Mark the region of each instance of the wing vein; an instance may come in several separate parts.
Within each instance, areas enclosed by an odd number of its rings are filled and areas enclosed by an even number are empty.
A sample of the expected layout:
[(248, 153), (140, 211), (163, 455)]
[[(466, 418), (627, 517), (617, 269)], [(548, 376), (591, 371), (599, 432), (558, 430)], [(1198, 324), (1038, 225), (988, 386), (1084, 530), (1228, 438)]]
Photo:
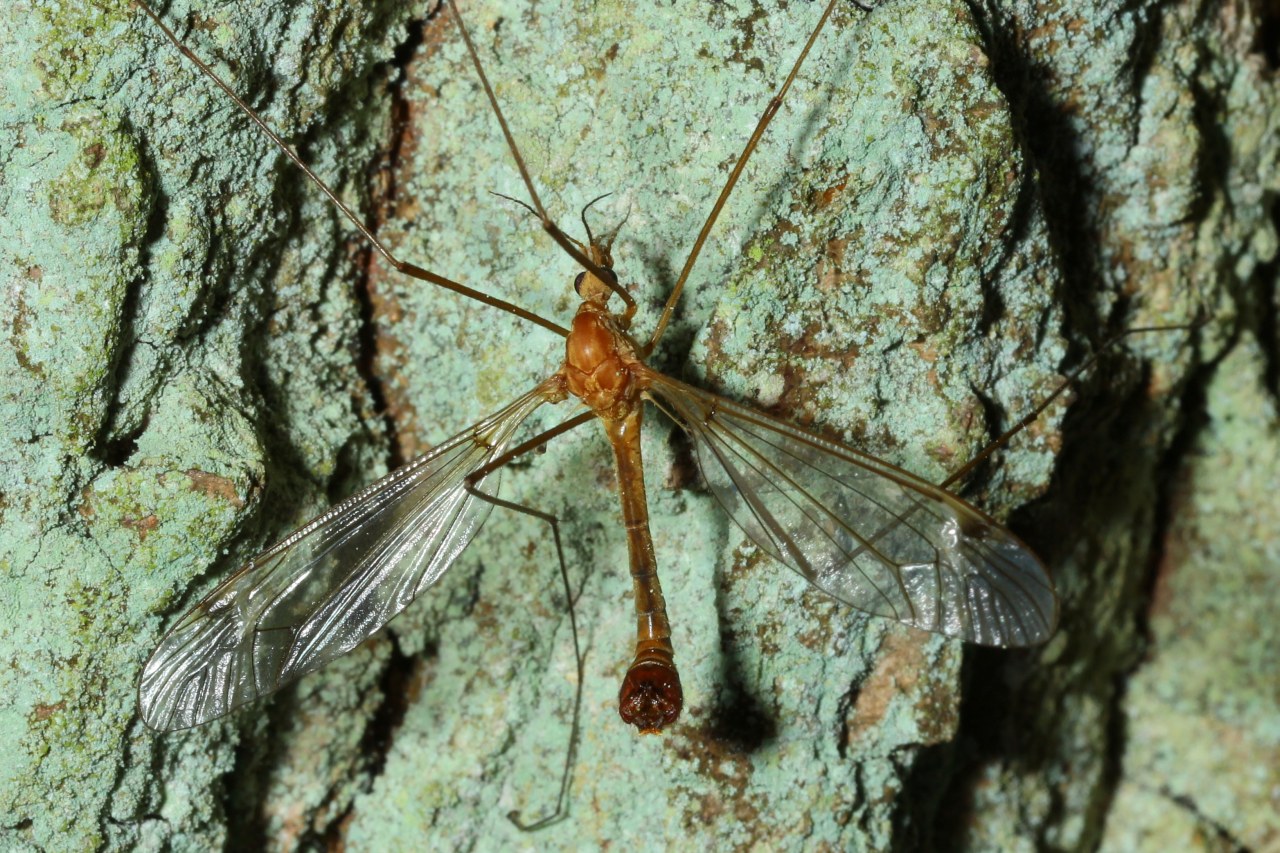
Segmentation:
[(649, 395), (691, 436), (705, 483), (736, 523), (757, 545), (829, 595), (856, 608), (949, 636), (992, 645), (1022, 645), (1042, 641), (1053, 631), (1057, 602), (1044, 567), (1017, 537), (965, 502), (893, 465), (651, 371), (647, 376)]
[(505, 408), (335, 506), (244, 565), (175, 624), (145, 666), (138, 696), (144, 719), (152, 728), (171, 731), (204, 723), (271, 692), (349, 651), (395, 616), (447, 571), (487, 518), (489, 504), (477, 501), (465, 490), (466, 477), (500, 455), (516, 430), (532, 411), (554, 395), (551, 385), (544, 383)]

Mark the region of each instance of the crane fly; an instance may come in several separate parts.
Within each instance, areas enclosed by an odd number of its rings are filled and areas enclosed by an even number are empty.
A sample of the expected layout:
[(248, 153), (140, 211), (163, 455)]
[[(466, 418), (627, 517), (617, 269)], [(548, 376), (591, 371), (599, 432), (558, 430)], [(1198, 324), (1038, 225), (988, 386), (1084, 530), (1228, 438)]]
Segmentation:
[[(396, 270), (531, 321), (566, 338), (564, 361), (548, 378), (507, 406), (328, 510), (240, 568), (174, 624), (146, 664), (138, 691), (142, 717), (153, 730), (177, 730), (206, 723), (275, 691), (351, 650), (398, 614), (443, 575), (477, 534), (493, 506), (513, 509), (550, 522), (564, 569), (555, 517), (496, 497), (498, 476), (506, 463), (589, 421), (599, 420), (612, 448), (630, 560), (637, 626), (632, 660), (619, 690), (619, 714), (642, 733), (658, 733), (678, 720), (684, 700), (648, 519), (639, 434), (645, 401), (651, 403), (689, 435), (703, 479), (716, 500), (756, 546), (831, 597), (859, 610), (964, 641), (995, 646), (1027, 646), (1047, 640), (1057, 624), (1057, 599), (1047, 570), (1023, 542), (987, 515), (945, 489), (1016, 431), (1015, 427), (944, 484), (935, 485), (887, 462), (662, 374), (644, 362), (662, 337), (707, 236), (838, 0), (830, 0), (782, 85), (762, 114), (693, 245), (650, 337), (640, 340), (629, 332), (637, 305), (614, 271), (611, 235), (578, 241), (560, 230), (546, 213), (453, 0), (446, 3), (529, 194), (527, 206), (547, 233), (583, 268), (573, 283), (580, 302), (569, 328), (395, 257), (344, 203), (142, 0), (135, 1), (173, 44), (224, 92), (311, 179)], [(512, 446), (517, 430), (536, 409), (574, 399), (587, 409), (533, 438)]]

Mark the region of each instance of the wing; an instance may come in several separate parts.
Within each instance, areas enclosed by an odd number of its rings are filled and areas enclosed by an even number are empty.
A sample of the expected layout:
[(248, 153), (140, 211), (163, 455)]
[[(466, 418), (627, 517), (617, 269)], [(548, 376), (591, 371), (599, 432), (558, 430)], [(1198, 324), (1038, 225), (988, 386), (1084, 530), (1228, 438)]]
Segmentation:
[(468, 429), (325, 512), (249, 562), (190, 611), (166, 635), (145, 666), (138, 694), (144, 722), (155, 730), (175, 730), (203, 724), (270, 693), (348, 652), (395, 616), (444, 573), (475, 535), (492, 506), (465, 491), (465, 477), (502, 453), (515, 429), (546, 399), (541, 386), (493, 416)]
[(1020, 646), (1042, 642), (1050, 636), (1057, 622), (1057, 600), (1047, 571), (1026, 545), (992, 519), (961, 500), (899, 468), (657, 373), (651, 374), (649, 392), (693, 438), (702, 475), (721, 504), (755, 544), (831, 596), (855, 608), (930, 631), (985, 645)]

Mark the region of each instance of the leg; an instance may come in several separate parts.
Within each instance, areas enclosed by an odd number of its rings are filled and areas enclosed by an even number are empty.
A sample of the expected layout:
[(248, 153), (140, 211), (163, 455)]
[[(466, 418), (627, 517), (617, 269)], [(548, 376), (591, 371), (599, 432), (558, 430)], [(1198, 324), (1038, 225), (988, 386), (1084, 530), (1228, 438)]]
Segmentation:
[(462, 36), (471, 59), (532, 201), (532, 209), (539, 219), (543, 228), (561, 248), (578, 263), (610, 287), (627, 305), (622, 315), (625, 326), (636, 310), (636, 303), (629, 293), (617, 283), (614, 277), (606, 274), (604, 270), (585, 255), (579, 246), (559, 228), (546, 211), (535, 189), (526, 165), (520, 153), (483, 68), (476, 50), (453, 0), (449, 0), (450, 10)]
[(782, 86), (766, 107), (713, 206), (698, 235), (664, 307), (654, 331), (641, 353), (642, 358), (650, 355), (664, 332), (691, 271), (712, 228), (769, 123), (780, 107), (800, 68), (834, 8), (838, 0), (829, 0), (822, 15), (796, 60)]
[[(978, 466), (1019, 433), (1035, 422), (1051, 403), (1069, 388), (1086, 372), (1094, 366), (1102, 355), (1128, 336), (1134, 334), (1183, 330), (1193, 330), (1207, 322), (1207, 318), (1199, 318), (1191, 324), (1154, 327), (1137, 327), (1121, 331), (1107, 340), (1081, 364), (1073, 370), (1062, 383), (1015, 424), (989, 443), (970, 460), (939, 483), (938, 487), (954, 492), (951, 486), (967, 477)], [(909, 519), (919, 506), (906, 510), (891, 524), (887, 524), (866, 538), (866, 544), (853, 552), (852, 556), (857, 557)]]
[(480, 490), (477, 485), (485, 476), (521, 455), (543, 445), (552, 438), (594, 418), (592, 411), (584, 413), (545, 432), (509, 451), (467, 477), (465, 487), (468, 493), (495, 506), (523, 514), (541, 520), (550, 526), (559, 564), (560, 575), (566, 600), (575, 655), (577, 682), (572, 715), (570, 736), (555, 807), (552, 811), (531, 822), (525, 822), (518, 811), (508, 812), (508, 817), (519, 830), (532, 832), (564, 819), (567, 815), (567, 798), (578, 740), (585, 671), (575, 611), (576, 597), (573, 593), (567, 570), (557, 518), (558, 517)]
[(1035, 422), (1048, 407), (1098, 361), (1101, 356), (1129, 335), (1135, 334), (1181, 330), (1192, 330), (1204, 324), (1208, 318), (1199, 318), (1191, 324), (1155, 327), (1139, 327), (1123, 330), (1107, 340), (1080, 365), (1074, 369), (1058, 387), (1016, 423), (987, 445), (971, 460), (937, 485), (947, 489), (954, 483), (964, 478), (997, 450), (1008, 443), (1012, 438)]
[(460, 295), (494, 307), (541, 326), (564, 337), (568, 332), (562, 327), (514, 304), (478, 291), (395, 257), (378, 239), (373, 233), (321, 178), (312, 171), (291, 148), (252, 108), (248, 106), (212, 68), (187, 47), (144, 0), (134, 0), (135, 4), (154, 21), (171, 43), (207, 77), (215, 83), (233, 102), (271, 141), (288, 158), (320, 189), (339, 211), (395, 269), (416, 279), (435, 284)]

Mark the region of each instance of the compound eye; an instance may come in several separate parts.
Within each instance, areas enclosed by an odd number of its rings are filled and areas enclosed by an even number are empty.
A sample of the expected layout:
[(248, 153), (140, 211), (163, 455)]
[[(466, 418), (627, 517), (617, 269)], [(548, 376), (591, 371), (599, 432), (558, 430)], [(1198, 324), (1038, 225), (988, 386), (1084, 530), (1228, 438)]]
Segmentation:
[(579, 272), (574, 280), (574, 288), (576, 293), (581, 297), (581, 286), (585, 277), (585, 272)]

